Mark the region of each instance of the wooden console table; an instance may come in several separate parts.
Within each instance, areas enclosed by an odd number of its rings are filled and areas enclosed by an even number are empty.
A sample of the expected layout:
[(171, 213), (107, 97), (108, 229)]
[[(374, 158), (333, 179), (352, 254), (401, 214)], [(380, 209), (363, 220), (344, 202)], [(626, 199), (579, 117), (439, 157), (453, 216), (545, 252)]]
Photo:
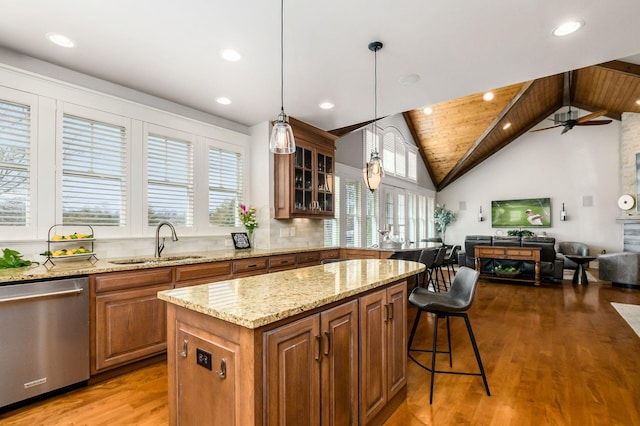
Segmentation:
[[(535, 274), (535, 284), (536, 286), (540, 285), (540, 257), (541, 247), (519, 247), (497, 246), (475, 246), (475, 268), (477, 271), (481, 271), (481, 258), (496, 259), (521, 260), (536, 262), (534, 270)], [(514, 279), (509, 278), (510, 280), (525, 281), (521, 279)]]

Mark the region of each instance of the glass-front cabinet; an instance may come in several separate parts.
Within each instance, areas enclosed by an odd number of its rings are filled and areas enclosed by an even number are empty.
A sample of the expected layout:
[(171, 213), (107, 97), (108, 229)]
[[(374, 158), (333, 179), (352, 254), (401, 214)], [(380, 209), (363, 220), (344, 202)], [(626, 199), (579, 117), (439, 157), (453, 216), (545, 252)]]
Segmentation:
[(334, 186), (335, 146), (336, 136), (290, 117), (290, 123), (293, 129), (296, 145), (295, 154), (287, 155), (274, 154), (275, 173), (275, 219), (284, 219), (300, 217), (311, 218), (334, 218)]

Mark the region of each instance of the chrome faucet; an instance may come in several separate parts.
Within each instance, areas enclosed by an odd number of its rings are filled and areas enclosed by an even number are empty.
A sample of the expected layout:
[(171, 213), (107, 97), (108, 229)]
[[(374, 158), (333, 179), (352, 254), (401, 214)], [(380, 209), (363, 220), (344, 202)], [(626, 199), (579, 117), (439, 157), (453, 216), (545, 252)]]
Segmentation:
[(174, 227), (170, 222), (166, 221), (162, 221), (157, 225), (155, 237), (155, 248), (156, 246), (155, 254), (155, 258), (159, 258), (165, 246), (165, 237), (163, 237), (161, 243), (160, 240), (159, 234), (160, 232), (160, 228), (165, 225), (169, 226), (171, 230), (172, 236), (171, 235), (172, 241), (179, 241)]

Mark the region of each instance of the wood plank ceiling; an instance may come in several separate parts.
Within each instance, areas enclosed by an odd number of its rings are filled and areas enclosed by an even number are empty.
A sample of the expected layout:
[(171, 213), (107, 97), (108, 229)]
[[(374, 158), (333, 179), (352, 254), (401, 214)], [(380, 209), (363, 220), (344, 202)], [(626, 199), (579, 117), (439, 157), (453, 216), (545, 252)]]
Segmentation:
[[(640, 65), (616, 61), (576, 70), (570, 73), (559, 74), (494, 90), (495, 99), (489, 102), (483, 101), (483, 93), (430, 105), (432, 112), (429, 116), (423, 112), (423, 108), (409, 111), (403, 114), (437, 191), (441, 190), (501, 149), (518, 138), (561, 108), (568, 105), (592, 112), (606, 109), (608, 118), (620, 120), (623, 112), (640, 112)], [(547, 130), (560, 133), (562, 128)]]

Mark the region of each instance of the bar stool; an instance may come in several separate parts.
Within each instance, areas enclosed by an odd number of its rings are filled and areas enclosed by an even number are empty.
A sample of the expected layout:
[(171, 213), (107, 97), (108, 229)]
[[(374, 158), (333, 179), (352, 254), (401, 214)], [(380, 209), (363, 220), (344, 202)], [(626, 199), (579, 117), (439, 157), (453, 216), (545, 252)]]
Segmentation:
[[(448, 290), (447, 283), (444, 277), (442, 269), (446, 255), (447, 248), (443, 246), (438, 248), (436, 253), (434, 262), (433, 264), (431, 277), (435, 277), (434, 282), (434, 289), (437, 285), (437, 291), (440, 292), (440, 279), (441, 277), (445, 292)], [(440, 278), (438, 277), (438, 273), (440, 276)]]
[(452, 278), (450, 277), (455, 276), (455, 265), (458, 264), (458, 251), (462, 249), (460, 245), (454, 245), (450, 250), (444, 260), (444, 265), (446, 268), (449, 276), (449, 280), (451, 283)]
[[(435, 255), (437, 250), (431, 249), (425, 249), (421, 251), (418, 261), (419, 262), (424, 264), (426, 268), (423, 272), (418, 275), (418, 286), (420, 286), (428, 289), (429, 285), (431, 282), (431, 273), (435, 259)], [(436, 287), (434, 285), (434, 291), (436, 291)], [(426, 280), (426, 285), (424, 284)]]
[[(432, 404), (435, 373), (470, 375), (481, 376), (488, 396), (490, 396), (490, 391), (474, 335), (466, 312), (472, 304), (479, 277), (479, 272), (467, 267), (460, 267), (454, 279), (449, 292), (443, 293), (436, 293), (430, 292), (423, 288), (416, 287), (409, 296), (409, 303), (418, 308), (408, 343), (408, 357), (424, 369), (431, 372), (430, 395), (430, 404)], [(436, 370), (436, 353), (448, 353), (450, 367), (452, 367), (452, 357), (449, 316), (463, 317), (473, 348), (480, 373)], [(422, 312), (427, 312), (435, 315), (434, 321), (433, 342), (431, 350), (423, 349), (412, 349), (412, 344)], [(437, 351), (437, 337), (438, 325), (441, 318), (446, 318), (447, 329), (448, 351)], [(413, 357), (412, 352), (431, 352), (431, 368), (427, 367)]]

